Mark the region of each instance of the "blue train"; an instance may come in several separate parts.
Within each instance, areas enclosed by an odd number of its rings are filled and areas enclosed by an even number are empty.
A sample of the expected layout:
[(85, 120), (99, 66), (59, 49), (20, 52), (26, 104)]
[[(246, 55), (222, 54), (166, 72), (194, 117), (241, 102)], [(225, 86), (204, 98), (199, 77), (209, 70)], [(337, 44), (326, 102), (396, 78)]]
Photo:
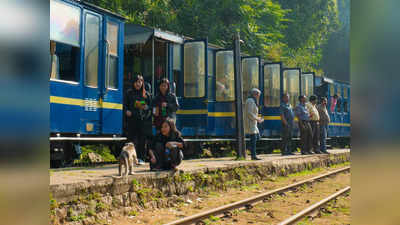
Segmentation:
[[(225, 49), (209, 43), (207, 39), (196, 40), (159, 29), (132, 24), (125, 24), (124, 17), (82, 1), (64, 0), (50, 0), (50, 52), (51, 60), (50, 83), (50, 129), (51, 161), (56, 165), (70, 161), (79, 155), (81, 145), (92, 143), (107, 143), (112, 149), (114, 154), (118, 154), (119, 146), (125, 141), (124, 130), (123, 96), (126, 89), (132, 86), (132, 77), (136, 74), (142, 74), (152, 93), (156, 94), (156, 86), (160, 79), (167, 78), (171, 81), (173, 90), (178, 97), (180, 108), (177, 113), (177, 126), (188, 142), (235, 140), (235, 115), (234, 62), (232, 49)], [(265, 146), (273, 150), (279, 142), (280, 124), (279, 108), (280, 96), (285, 92), (290, 93), (292, 105), (296, 105), (299, 94), (327, 96), (332, 120), (329, 129), (329, 137), (342, 145), (348, 144), (350, 133), (350, 84), (316, 76), (312, 73), (302, 73), (301, 68), (284, 68), (281, 62), (267, 62), (257, 56), (243, 56), (241, 60), (243, 93), (246, 99), (251, 88), (258, 87), (262, 92), (260, 112), (266, 121), (259, 126)]]

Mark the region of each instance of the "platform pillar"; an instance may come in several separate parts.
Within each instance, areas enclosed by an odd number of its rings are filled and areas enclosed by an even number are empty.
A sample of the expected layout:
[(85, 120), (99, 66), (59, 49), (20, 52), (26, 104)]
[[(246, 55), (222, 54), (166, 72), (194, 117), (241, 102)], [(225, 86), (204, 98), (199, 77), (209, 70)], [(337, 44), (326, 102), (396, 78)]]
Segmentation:
[(237, 140), (236, 144), (237, 152), (237, 158), (246, 158), (246, 150), (244, 129), (243, 102), (242, 82), (241, 67), (240, 42), (240, 35), (238, 31), (234, 37), (234, 69), (235, 91), (235, 110), (236, 114), (235, 118), (236, 124), (236, 136)]

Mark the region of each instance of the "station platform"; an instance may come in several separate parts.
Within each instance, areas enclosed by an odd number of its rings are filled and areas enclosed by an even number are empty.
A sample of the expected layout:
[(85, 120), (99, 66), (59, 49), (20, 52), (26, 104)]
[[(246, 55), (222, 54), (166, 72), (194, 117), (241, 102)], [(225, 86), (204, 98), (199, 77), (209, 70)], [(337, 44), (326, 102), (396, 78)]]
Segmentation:
[[(185, 160), (178, 166), (178, 170), (185, 172), (206, 172), (218, 169), (231, 168), (237, 166), (241, 166), (255, 164), (275, 163), (284, 162), (288, 160), (292, 161), (293, 163), (302, 159), (322, 158), (330, 156), (325, 154), (302, 155), (296, 152), (296, 155), (290, 156), (282, 156), (279, 154), (262, 154), (257, 156), (263, 160), (254, 161), (248, 160), (236, 161), (234, 157), (212, 158)], [(50, 175), (50, 185), (70, 184), (73, 183), (88, 182), (98, 180), (118, 178), (118, 164), (94, 168), (72, 168), (51, 170)], [(129, 177), (137, 177), (150, 176), (156, 174), (170, 174), (170, 171), (158, 171), (156, 172), (150, 171), (148, 162), (144, 165), (134, 166), (134, 175), (129, 175)], [(351, 150), (349, 149), (336, 149), (328, 151), (332, 154), (347, 153)]]
[(124, 177), (118, 177), (118, 164), (95, 168), (71, 168), (50, 170), (50, 218), (52, 224), (82, 225), (91, 224), (108, 224), (114, 217), (130, 215), (145, 208), (150, 209), (170, 207), (183, 202), (185, 198), (212, 191), (224, 191), (229, 188), (240, 187), (270, 180), (274, 177), (307, 170), (345, 163), (350, 161), (350, 149), (329, 150), (330, 154), (323, 154), (283, 156), (279, 154), (257, 155), (263, 160), (244, 160), (236, 161), (233, 157), (184, 160), (179, 166), (177, 171), (150, 171), (148, 164), (134, 167), (135, 174)]

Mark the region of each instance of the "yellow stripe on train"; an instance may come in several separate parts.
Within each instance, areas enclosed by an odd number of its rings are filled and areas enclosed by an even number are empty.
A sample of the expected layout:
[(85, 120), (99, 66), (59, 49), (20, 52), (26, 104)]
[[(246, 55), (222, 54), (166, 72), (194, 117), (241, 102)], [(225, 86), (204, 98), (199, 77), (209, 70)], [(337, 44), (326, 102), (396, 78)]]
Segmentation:
[[(72, 105), (84, 107), (85, 105), (85, 100), (82, 99), (70, 98), (55, 96), (50, 96), (50, 103), (57, 104)], [(117, 110), (121, 110), (123, 109), (123, 105), (118, 103), (105, 102), (95, 101), (98, 108), (113, 109)]]

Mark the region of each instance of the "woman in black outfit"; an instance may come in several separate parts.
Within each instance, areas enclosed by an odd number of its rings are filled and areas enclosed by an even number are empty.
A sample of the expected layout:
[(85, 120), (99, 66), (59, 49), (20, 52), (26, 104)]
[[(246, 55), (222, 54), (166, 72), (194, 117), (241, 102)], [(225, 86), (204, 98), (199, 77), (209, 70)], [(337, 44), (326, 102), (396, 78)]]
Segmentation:
[(165, 118), (172, 118), (175, 122), (176, 118), (176, 111), (178, 110), (179, 106), (176, 96), (172, 93), (170, 91), (170, 84), (168, 80), (168, 79), (163, 78), (160, 82), (159, 84), (157, 97), (155, 98), (153, 102), (154, 110), (154, 123), (158, 132), (160, 131), (162, 123), (167, 119)]
[(149, 150), (150, 162), (150, 170), (176, 170), (176, 168), (181, 162), (183, 158), (182, 150), (184, 149), (184, 142), (179, 131), (176, 129), (175, 122), (171, 118), (167, 118), (162, 124), (161, 128), (160, 133), (155, 136), (153, 140)]
[(146, 151), (145, 147), (146, 143), (151, 139), (152, 133), (152, 114), (151, 116), (152, 108), (152, 101), (151, 94), (147, 92), (144, 87), (144, 81), (142, 75), (136, 75), (133, 80), (133, 88), (129, 89), (126, 94), (125, 99), (125, 113), (127, 117), (128, 123), (128, 139), (135, 143), (137, 154), (138, 159), (142, 161), (146, 158)]

